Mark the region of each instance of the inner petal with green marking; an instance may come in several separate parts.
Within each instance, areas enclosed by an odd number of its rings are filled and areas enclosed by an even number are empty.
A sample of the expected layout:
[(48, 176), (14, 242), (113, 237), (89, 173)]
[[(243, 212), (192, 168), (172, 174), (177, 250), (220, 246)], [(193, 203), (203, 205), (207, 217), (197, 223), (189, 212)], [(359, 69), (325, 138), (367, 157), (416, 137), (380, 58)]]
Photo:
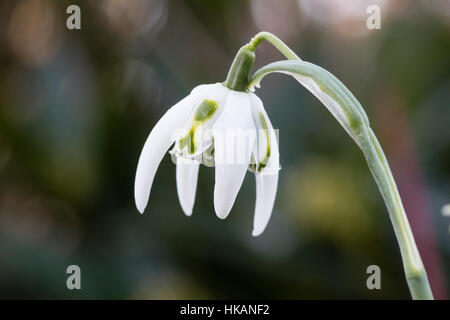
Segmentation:
[(264, 131), (265, 137), (267, 143), (267, 147), (266, 152), (263, 159), (258, 163), (257, 167), (257, 171), (260, 172), (264, 168), (265, 168), (268, 162), (270, 155), (271, 151), (270, 144), (270, 134), (268, 128), (267, 122), (263, 113), (264, 112), (259, 112), (258, 117), (259, 122), (261, 127)]
[(195, 141), (195, 134), (197, 129), (205, 122), (211, 118), (218, 109), (218, 105), (216, 101), (208, 99), (204, 99), (197, 107), (194, 114), (192, 126), (184, 137), (179, 140), (179, 149), (181, 150), (187, 147), (187, 151), (191, 154), (195, 153), (197, 147)]

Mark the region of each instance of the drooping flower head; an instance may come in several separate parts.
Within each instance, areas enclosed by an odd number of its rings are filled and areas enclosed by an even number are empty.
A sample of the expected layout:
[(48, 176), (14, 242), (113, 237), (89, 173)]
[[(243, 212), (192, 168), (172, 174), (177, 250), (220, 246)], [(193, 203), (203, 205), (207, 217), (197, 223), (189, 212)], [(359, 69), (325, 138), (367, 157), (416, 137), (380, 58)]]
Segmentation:
[(269, 220), (273, 207), (278, 183), (279, 155), (277, 136), (260, 99), (253, 92), (233, 90), (221, 83), (198, 86), (185, 98), (169, 109), (151, 131), (142, 151), (137, 168), (135, 186), (135, 199), (138, 210), (142, 213), (146, 207), (154, 177), (159, 164), (171, 145), (175, 145), (170, 152), (176, 165), (176, 178), (178, 195), (181, 206), (187, 216), (192, 214), (195, 199), (199, 164), (215, 167), (214, 209), (218, 217), (223, 219), (227, 217), (232, 208), (247, 171), (254, 172), (256, 180), (256, 199), (253, 234), (257, 236), (263, 232)]

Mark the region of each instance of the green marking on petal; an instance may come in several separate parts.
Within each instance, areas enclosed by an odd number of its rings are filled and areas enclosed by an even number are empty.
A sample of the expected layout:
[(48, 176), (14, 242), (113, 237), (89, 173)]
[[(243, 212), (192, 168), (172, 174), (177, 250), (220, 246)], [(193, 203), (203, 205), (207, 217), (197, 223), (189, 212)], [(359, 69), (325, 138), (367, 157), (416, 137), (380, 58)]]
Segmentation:
[(188, 153), (192, 154), (194, 153), (196, 149), (194, 137), (195, 133), (195, 130), (194, 125), (185, 136), (179, 140), (179, 148), (182, 149), (186, 146), (188, 147)]
[(198, 127), (206, 121), (211, 118), (218, 109), (218, 105), (216, 101), (207, 99), (204, 99), (198, 106), (194, 114), (193, 125), (189, 131), (184, 137), (179, 140), (179, 148), (182, 149), (187, 146), (188, 153), (192, 154), (196, 151), (195, 138), (195, 132)]
[(197, 108), (194, 115), (194, 122), (203, 122), (207, 120), (212, 117), (213, 114), (217, 111), (218, 107), (217, 101), (205, 99), (201, 103)]
[(258, 165), (257, 171), (260, 172), (261, 172), (262, 169), (266, 167), (267, 164), (271, 153), (270, 143), (270, 139), (268, 127), (264, 114), (261, 112), (259, 112), (259, 121), (261, 126), (265, 132), (267, 143), (267, 148), (265, 157), (263, 159)]

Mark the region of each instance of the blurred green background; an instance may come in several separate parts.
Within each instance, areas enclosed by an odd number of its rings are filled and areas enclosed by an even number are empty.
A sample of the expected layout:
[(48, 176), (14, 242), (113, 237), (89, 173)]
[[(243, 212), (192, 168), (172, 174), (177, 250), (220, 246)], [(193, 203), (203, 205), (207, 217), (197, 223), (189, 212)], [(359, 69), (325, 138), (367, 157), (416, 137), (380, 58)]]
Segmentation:
[[(237, 49), (259, 31), (266, 30), (277, 35), (305, 60), (324, 67), (341, 79), (363, 105), (391, 165), (436, 297), (447, 299), (450, 267), (449, 219), (440, 210), (450, 199), (450, 3), (446, 1), (343, 1), (291, 0), (213, 1), (131, 0), (65, 1), (26, 0), (0, 2), (0, 298), (78, 298), (171, 299), (175, 298), (366, 299), (409, 299), (399, 251), (386, 209), (359, 149), (329, 113), (307, 90), (285, 75), (270, 75), (256, 92), (264, 102), (274, 127), (280, 130), (281, 171), (277, 198), (271, 221), (261, 237), (251, 237), (255, 192), (254, 178), (249, 173), (227, 220), (216, 219), (213, 207), (214, 168), (201, 167), (193, 217), (184, 216), (176, 195), (175, 168), (168, 155), (158, 169), (146, 213), (140, 216), (134, 205), (133, 185), (138, 156), (150, 130), (169, 107), (188, 94), (198, 84), (223, 81)], [(80, 265), (82, 291), (66, 289), (66, 267), (71, 264)], [(257, 48), (255, 68), (283, 57), (266, 43)], [(72, 3), (81, 6), (81, 30), (66, 29), (66, 7)], [(381, 290), (366, 289), (366, 268), (373, 264), (381, 266)], [(376, 3), (381, 9), (381, 30), (368, 30), (366, 7)]]

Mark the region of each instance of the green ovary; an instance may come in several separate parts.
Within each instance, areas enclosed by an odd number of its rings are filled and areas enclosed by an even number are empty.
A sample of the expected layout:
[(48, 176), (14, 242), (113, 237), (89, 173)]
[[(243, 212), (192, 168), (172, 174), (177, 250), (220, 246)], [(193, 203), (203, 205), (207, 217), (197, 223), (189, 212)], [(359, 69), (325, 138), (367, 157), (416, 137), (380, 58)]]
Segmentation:
[(206, 121), (211, 118), (218, 109), (218, 105), (216, 101), (212, 100), (204, 99), (197, 108), (194, 114), (193, 122), (192, 126), (184, 137), (179, 140), (179, 147), (181, 151), (186, 145), (187, 147), (188, 153), (192, 154), (196, 151), (195, 138), (195, 133), (196, 129)]

